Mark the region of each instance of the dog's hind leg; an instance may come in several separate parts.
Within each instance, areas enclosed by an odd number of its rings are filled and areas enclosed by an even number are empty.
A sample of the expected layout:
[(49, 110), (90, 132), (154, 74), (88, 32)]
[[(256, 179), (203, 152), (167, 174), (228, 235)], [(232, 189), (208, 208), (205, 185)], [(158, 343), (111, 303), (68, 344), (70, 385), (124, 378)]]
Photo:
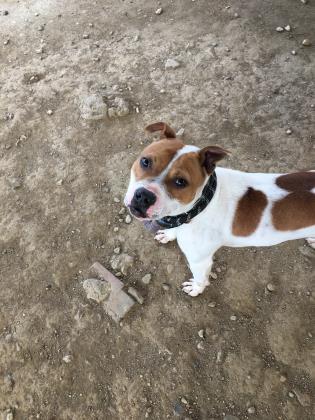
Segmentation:
[(306, 240), (309, 246), (313, 248), (314, 250), (315, 248), (315, 237), (309, 237), (311, 238), (306, 238)]

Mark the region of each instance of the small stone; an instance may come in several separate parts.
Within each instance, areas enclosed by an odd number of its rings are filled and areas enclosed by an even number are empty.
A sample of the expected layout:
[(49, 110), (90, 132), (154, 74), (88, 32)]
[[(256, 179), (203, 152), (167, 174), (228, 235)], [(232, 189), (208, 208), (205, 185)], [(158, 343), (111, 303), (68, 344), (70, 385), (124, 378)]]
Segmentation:
[(168, 291), (170, 288), (170, 286), (166, 283), (162, 283), (162, 286), (163, 290)]
[(134, 40), (135, 42), (139, 41), (139, 35), (135, 35)]
[(211, 302), (207, 305), (212, 308), (216, 307), (216, 302)]
[(116, 203), (120, 203), (120, 199), (118, 197), (114, 197), (113, 201)]
[(210, 277), (215, 280), (218, 278), (217, 274), (213, 272), (210, 272)]
[(45, 25), (41, 25), (38, 27), (38, 31), (44, 31), (45, 27)]
[(156, 8), (155, 14), (157, 15), (161, 15), (163, 13), (163, 9), (162, 8), (158, 8), (157, 10)]
[(290, 30), (291, 32), (291, 26), (290, 25), (286, 25), (284, 28), (285, 30), (289, 32)]
[(252, 406), (247, 409), (247, 410), (249, 414), (255, 414), (256, 410), (254, 406)]
[(91, 120), (98, 120), (103, 119), (107, 117), (107, 106), (104, 102), (102, 96), (97, 94), (93, 94), (91, 95), (85, 96), (80, 99), (80, 111), (82, 119)]
[(238, 13), (234, 13), (234, 18), (239, 18), (239, 14)]
[(108, 283), (98, 279), (96, 279), (90, 278), (92, 279), (88, 279), (83, 282), (83, 287), (87, 295), (87, 299), (91, 299), (99, 303), (105, 300), (109, 296), (111, 288), (109, 284)]
[(230, 318), (231, 321), (236, 321), (237, 319), (238, 318), (234, 315), (233, 314)]
[(110, 119), (115, 118), (127, 116), (130, 112), (130, 108), (129, 104), (124, 98), (116, 97), (115, 97), (113, 101), (110, 102), (110, 106), (108, 108), (108, 116)]
[(268, 283), (266, 287), (269, 292), (271, 292), (275, 291), (275, 287), (272, 283)]
[(49, 110), (48, 109), (46, 113), (48, 114), (46, 115), (52, 115), (53, 113), (54, 112), (50, 109)]
[(204, 346), (202, 342), (199, 342), (197, 345), (197, 349), (200, 350), (204, 350)]
[(177, 416), (181, 416), (185, 413), (185, 409), (180, 402), (176, 402), (174, 408), (174, 415)]
[(134, 288), (133, 287), (129, 287), (128, 289), (128, 293), (138, 301), (138, 303), (142, 305), (144, 301), (144, 299), (138, 291)]
[(287, 135), (291, 135), (292, 134), (292, 130), (291, 129), (287, 129), (286, 132)]
[(126, 211), (126, 208), (124, 207), (123, 206), (119, 212), (119, 215), (123, 215)]
[(180, 67), (180, 63), (174, 59), (170, 58), (166, 60), (165, 65), (165, 69), (178, 69), (176, 68)]
[(203, 339), (205, 338), (205, 331), (202, 329), (198, 331), (198, 336)]
[(86, 33), (87, 34), (83, 34), (83, 39), (89, 39), (90, 37), (90, 35)]
[(7, 409), (5, 420), (12, 420), (14, 419), (13, 412), (9, 409), (8, 411)]
[(119, 229), (118, 227), (114, 227), (113, 231), (116, 233), (120, 230)]
[(4, 45), (8, 45), (10, 43), (10, 39), (8, 39), (3, 42)]
[(188, 405), (188, 402), (186, 398), (184, 397), (182, 397), (181, 400), (182, 403), (186, 405)]
[(284, 28), (279, 26), (279, 27), (276, 28), (276, 31), (279, 32), (283, 32), (284, 30)]
[(63, 179), (61, 179), (57, 181), (56, 184), (57, 186), (61, 186), (63, 183)]
[(289, 392), (288, 395), (290, 398), (294, 398), (294, 396), (295, 396), (293, 392)]
[(222, 356), (223, 354), (221, 350), (219, 351), (218, 351), (216, 359), (216, 363), (221, 363), (222, 361)]
[(70, 355), (65, 355), (62, 359), (64, 362), (68, 364), (68, 363), (72, 363), (71, 362), (73, 359), (74, 358)]
[(292, 50), (291, 53), (292, 55), (296, 55), (296, 51), (294, 50)]
[(148, 274), (144, 275), (141, 280), (143, 283), (147, 285), (148, 284), (149, 284), (152, 278), (152, 276), (149, 272)]
[(130, 224), (132, 220), (131, 216), (128, 214), (125, 219), (125, 223), (128, 224)]
[(184, 135), (185, 129), (183, 128), (181, 128), (177, 131), (176, 136), (176, 137), (180, 137)]
[(304, 4), (308, 4), (308, 0), (302, 0), (300, 1)]
[(287, 377), (285, 375), (281, 375), (280, 378), (280, 382), (283, 383), (287, 381)]
[(302, 45), (305, 46), (311, 46), (312, 44), (310, 40), (309, 39), (305, 39), (302, 41)]

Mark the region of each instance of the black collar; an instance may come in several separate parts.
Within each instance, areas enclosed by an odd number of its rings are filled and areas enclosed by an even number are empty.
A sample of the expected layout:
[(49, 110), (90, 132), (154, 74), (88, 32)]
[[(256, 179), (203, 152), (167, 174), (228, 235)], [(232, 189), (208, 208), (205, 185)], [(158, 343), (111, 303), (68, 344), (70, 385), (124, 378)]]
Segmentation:
[(159, 226), (165, 229), (168, 229), (178, 227), (183, 224), (188, 223), (205, 209), (212, 199), (215, 193), (217, 185), (217, 177), (214, 171), (210, 176), (207, 183), (203, 189), (200, 197), (195, 203), (191, 210), (181, 214), (174, 216), (167, 216), (163, 218), (156, 221)]

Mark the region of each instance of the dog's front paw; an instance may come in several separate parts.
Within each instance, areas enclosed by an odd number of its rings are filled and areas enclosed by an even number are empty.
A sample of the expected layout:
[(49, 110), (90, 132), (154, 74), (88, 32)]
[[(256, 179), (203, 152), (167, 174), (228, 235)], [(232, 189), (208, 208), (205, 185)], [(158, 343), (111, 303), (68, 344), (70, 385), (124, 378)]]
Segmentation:
[(197, 296), (203, 292), (207, 284), (208, 283), (200, 284), (193, 280), (195, 279), (190, 279), (192, 280), (187, 281), (182, 284), (183, 286), (183, 291), (189, 295), (193, 297)]
[(164, 230), (159, 230), (156, 234), (154, 239), (158, 241), (163, 244), (165, 244), (169, 242), (170, 241), (174, 240), (175, 238), (166, 231)]

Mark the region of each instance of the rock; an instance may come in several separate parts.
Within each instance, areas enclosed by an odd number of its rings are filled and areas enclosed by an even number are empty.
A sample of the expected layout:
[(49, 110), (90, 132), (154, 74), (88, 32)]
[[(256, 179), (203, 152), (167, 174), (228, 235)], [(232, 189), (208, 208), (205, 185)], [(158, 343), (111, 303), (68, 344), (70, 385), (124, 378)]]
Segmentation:
[(296, 55), (296, 51), (294, 50), (292, 50), (291, 53), (292, 55)]
[(144, 275), (141, 280), (143, 283), (147, 285), (148, 284), (149, 284), (152, 278), (152, 276), (149, 272), (148, 274)]
[(255, 414), (256, 412), (256, 410), (254, 406), (250, 406), (247, 410), (248, 413), (251, 414)]
[(62, 359), (64, 362), (68, 364), (68, 363), (72, 363), (71, 362), (73, 359), (74, 358), (70, 355), (65, 355)]
[(176, 136), (176, 137), (180, 137), (184, 135), (185, 129), (183, 128), (181, 128), (177, 131)]
[(239, 14), (238, 13), (234, 13), (234, 18), (239, 18)]
[(217, 274), (213, 272), (210, 272), (210, 277), (215, 280), (218, 278)]
[(177, 416), (182, 416), (185, 412), (185, 408), (180, 402), (176, 402), (174, 408), (174, 415)]
[(120, 247), (117, 247), (115, 248), (114, 249), (114, 253), (118, 255), (118, 253), (119, 255), (121, 250)]
[(216, 302), (211, 302), (207, 305), (212, 308), (216, 307)]
[(120, 271), (123, 275), (127, 275), (129, 270), (132, 266), (134, 262), (134, 258), (124, 253), (120, 255), (113, 255), (110, 263), (112, 268), (116, 271)]
[(91, 36), (87, 33), (85, 34), (83, 34), (83, 39), (89, 39), (90, 37)]
[(102, 96), (97, 94), (92, 94), (81, 98), (80, 105), (80, 109), (81, 117), (86, 120), (98, 120), (106, 118), (107, 114), (107, 106), (104, 102)]
[(161, 15), (163, 13), (163, 9), (162, 8), (158, 8), (157, 10), (156, 8), (155, 14), (157, 15)]
[(276, 31), (279, 32), (283, 32), (284, 30), (284, 28), (279, 26), (279, 27), (276, 28)]
[(295, 396), (293, 392), (288, 392), (288, 396), (291, 398), (295, 398), (293, 397)]
[(291, 28), (290, 25), (286, 25), (284, 28), (285, 30), (289, 32), (290, 30), (291, 32)]
[(205, 338), (205, 331), (202, 329), (198, 331), (198, 336), (203, 339)]
[(275, 291), (275, 287), (272, 283), (268, 283), (266, 287), (269, 292), (271, 292)]
[(286, 132), (287, 135), (291, 135), (292, 134), (292, 130), (291, 129), (287, 129)]
[(166, 60), (165, 65), (165, 69), (178, 69), (176, 68), (180, 67), (180, 63), (174, 59), (170, 58)]
[(12, 392), (13, 389), (15, 384), (12, 374), (8, 373), (10, 374), (5, 375), (3, 381), (6, 388), (8, 392)]
[(45, 25), (41, 25), (38, 27), (38, 31), (44, 31), (45, 27)]
[(308, 0), (302, 0), (300, 1), (304, 4), (308, 4)]
[(287, 377), (285, 375), (281, 375), (280, 378), (280, 382), (283, 383), (287, 381)]
[(61, 186), (63, 183), (63, 179), (61, 179), (57, 181), (56, 184), (57, 186)]
[(110, 286), (108, 283), (98, 279), (90, 278), (92, 279), (88, 279), (83, 282), (83, 287), (85, 290), (88, 299), (91, 299), (99, 303), (103, 301), (108, 298), (111, 290)]
[(128, 214), (125, 219), (125, 223), (128, 224), (130, 224), (132, 220), (131, 216)]
[(9, 410), (6, 410), (6, 414), (4, 420), (13, 420), (14, 418), (13, 411), (12, 413), (11, 409), (7, 409)]
[(49, 115), (49, 116), (53, 114), (53, 112), (50, 108), (48, 111), (47, 109), (47, 113), (46, 111), (47, 115)]
[(130, 109), (129, 104), (125, 99), (119, 97), (115, 97), (113, 101), (112, 100), (108, 106), (108, 117), (112, 119), (112, 118), (123, 117), (129, 114), (130, 113)]
[(238, 318), (234, 315), (233, 314), (230, 318), (231, 321), (236, 321), (237, 319)]
[(116, 203), (120, 203), (120, 199), (118, 197), (114, 197), (113, 201)]
[(197, 345), (197, 349), (200, 350), (204, 350), (204, 346), (202, 342), (199, 342)]
[(311, 46), (312, 44), (310, 40), (309, 39), (305, 39), (302, 41), (302, 45), (305, 46)]
[(166, 283), (162, 283), (162, 286), (163, 290), (168, 291), (170, 288), (170, 286)]
[(134, 288), (133, 287), (129, 287), (128, 289), (128, 293), (138, 301), (138, 303), (142, 305), (144, 301), (144, 299), (138, 291)]
[(113, 231), (116, 233), (120, 230), (119, 229), (118, 227), (114, 227)]
[(119, 215), (121, 215), (125, 214), (126, 210), (125, 206), (124, 208), (123, 206), (119, 212)]

